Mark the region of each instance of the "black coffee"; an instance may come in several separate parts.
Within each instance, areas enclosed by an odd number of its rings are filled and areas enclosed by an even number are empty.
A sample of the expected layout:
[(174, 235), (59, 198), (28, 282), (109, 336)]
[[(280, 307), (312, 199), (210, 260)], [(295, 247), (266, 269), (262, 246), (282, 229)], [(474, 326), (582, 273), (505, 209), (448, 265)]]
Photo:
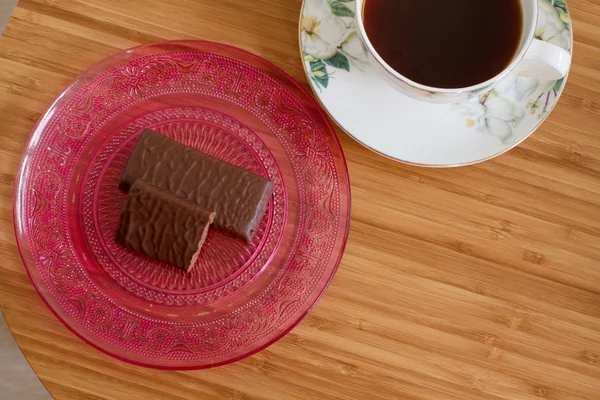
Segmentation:
[(523, 28), (523, 18), (520, 0), (365, 0), (363, 14), (366, 33), (377, 53), (395, 70), (406, 77), (420, 84), (442, 88), (458, 88), (470, 86), (486, 81), (501, 72), (512, 61), (519, 46)]

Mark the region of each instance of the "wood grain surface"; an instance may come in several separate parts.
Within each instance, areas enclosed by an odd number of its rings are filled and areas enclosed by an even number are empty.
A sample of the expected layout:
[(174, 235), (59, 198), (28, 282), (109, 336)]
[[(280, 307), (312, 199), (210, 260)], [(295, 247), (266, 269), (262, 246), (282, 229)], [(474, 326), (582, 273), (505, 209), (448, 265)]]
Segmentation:
[(575, 55), (570, 77), (560, 102), (545, 124), (526, 143), (498, 158), (475, 166), (447, 170), (425, 169), (398, 164), (366, 150), (338, 130), (349, 165), (353, 195), (353, 211), (350, 236), (345, 256), (331, 287), (309, 316), (285, 338), (258, 354), (231, 365), (203, 371), (171, 372), (141, 368), (118, 361), (81, 342), (51, 314), (33, 289), (21, 264), (12, 229), (12, 187), (19, 158), (34, 123), (60, 90), (83, 70), (121, 49), (163, 39), (205, 39), (235, 45), (272, 61), (307, 87), (299, 56), (297, 27), (301, 0), (21, 0), (0, 41), (0, 305), (17, 340), (36, 373), (56, 399), (274, 399), (455, 399), (466, 400), (533, 399), (600, 399), (600, 100), (600, 2), (596, 0), (569, 0), (575, 36)]

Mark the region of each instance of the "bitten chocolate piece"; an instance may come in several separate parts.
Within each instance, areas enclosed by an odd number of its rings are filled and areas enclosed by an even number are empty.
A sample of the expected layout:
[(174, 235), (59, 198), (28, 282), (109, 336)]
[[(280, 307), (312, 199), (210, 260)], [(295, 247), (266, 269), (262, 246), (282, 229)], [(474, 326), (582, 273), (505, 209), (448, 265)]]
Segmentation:
[(176, 142), (150, 130), (144, 130), (130, 157), (120, 182), (119, 188), (127, 192), (132, 184), (138, 179), (150, 181), (176, 195), (194, 201), (199, 205), (217, 211), (214, 224), (237, 235), (250, 243), (264, 214), (273, 190), (273, 182), (263, 177), (226, 163)]
[(138, 180), (131, 187), (126, 205), (121, 215), (120, 223), (115, 240), (119, 244), (147, 255), (152, 258), (162, 261), (189, 272), (195, 263), (205, 240), (209, 226), (213, 221), (215, 212), (200, 206), (189, 200), (181, 198), (164, 189), (159, 188), (150, 182)]

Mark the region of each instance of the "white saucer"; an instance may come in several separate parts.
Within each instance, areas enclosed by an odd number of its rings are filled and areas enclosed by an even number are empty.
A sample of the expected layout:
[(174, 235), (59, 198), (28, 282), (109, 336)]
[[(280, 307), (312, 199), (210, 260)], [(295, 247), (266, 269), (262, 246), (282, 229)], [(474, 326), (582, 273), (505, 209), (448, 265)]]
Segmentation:
[[(317, 98), (333, 120), (352, 137), (365, 146), (385, 156), (402, 162), (424, 166), (439, 167), (461, 166), (484, 161), (499, 155), (514, 147), (526, 138), (545, 120), (556, 104), (563, 90), (566, 78), (556, 81), (544, 81), (510, 75), (499, 83), (489, 92), (475, 99), (459, 104), (431, 104), (409, 98), (390, 87), (368, 63), (364, 48), (355, 30), (354, 1), (344, 0), (304, 0), (299, 27), (300, 47), (304, 60), (305, 71)], [(539, 15), (535, 34), (537, 38), (556, 44), (572, 53), (572, 30), (565, 0), (538, 0)]]

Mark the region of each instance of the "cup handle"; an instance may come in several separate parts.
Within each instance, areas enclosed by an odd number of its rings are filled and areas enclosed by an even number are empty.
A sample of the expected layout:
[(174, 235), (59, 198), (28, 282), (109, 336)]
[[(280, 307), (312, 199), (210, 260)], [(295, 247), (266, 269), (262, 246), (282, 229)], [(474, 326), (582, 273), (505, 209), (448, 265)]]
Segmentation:
[(571, 55), (565, 50), (555, 45), (538, 39), (534, 39), (523, 60), (516, 66), (516, 71), (520, 76), (531, 77), (541, 80), (557, 80), (562, 78), (567, 74), (571, 61)]

